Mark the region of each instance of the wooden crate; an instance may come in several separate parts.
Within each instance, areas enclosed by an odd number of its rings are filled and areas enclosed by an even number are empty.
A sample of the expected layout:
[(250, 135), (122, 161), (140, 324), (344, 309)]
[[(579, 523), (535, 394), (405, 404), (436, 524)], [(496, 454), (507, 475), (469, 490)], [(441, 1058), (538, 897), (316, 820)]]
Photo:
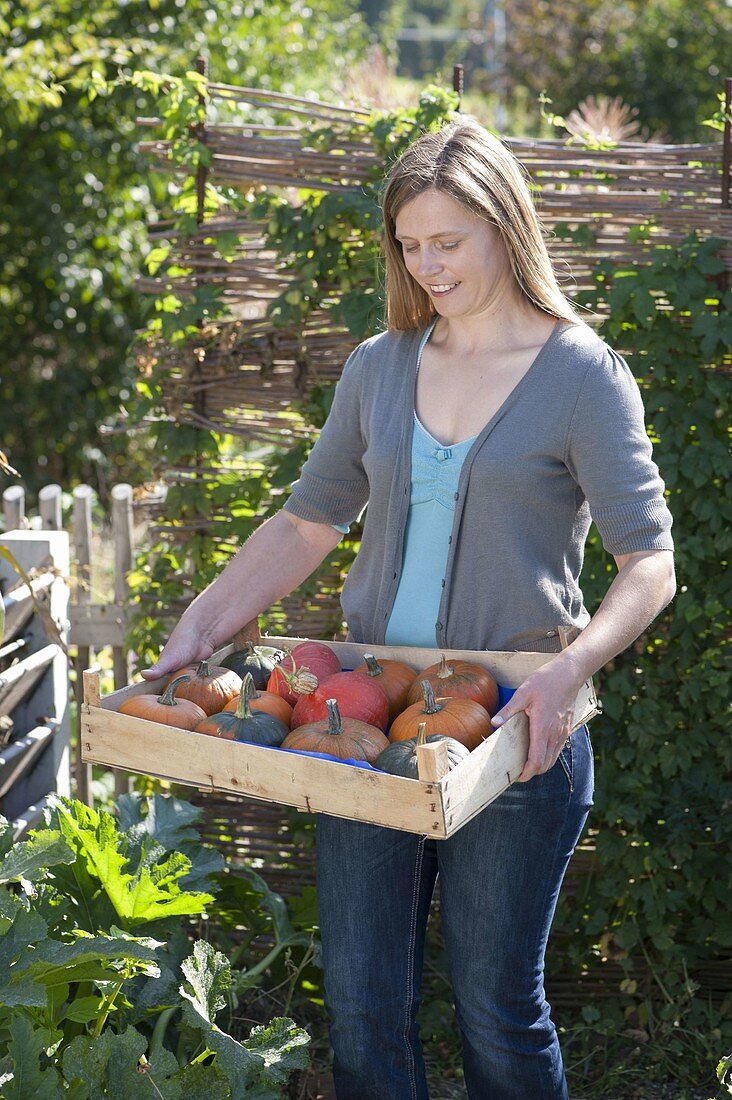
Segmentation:
[[(440, 776), (440, 745), (425, 746), (420, 752), (420, 780), (414, 780), (275, 749), (221, 740), (117, 713), (120, 703), (131, 695), (162, 690), (163, 681), (134, 684), (100, 699), (98, 673), (84, 673), (84, 700), (81, 717), (82, 759), (87, 762), (163, 778), (205, 790), (232, 792), (295, 807), (305, 812), (321, 812), (439, 838), (448, 838), (498, 796), (518, 777), (525, 763), (528, 747), (528, 717), (523, 713), (515, 715), (450, 772)], [(370, 646), (327, 641), (346, 670), (362, 663), (364, 652), (405, 662), (420, 671), (437, 661), (443, 652), (448, 658), (469, 660), (488, 668), (503, 687), (514, 688), (553, 656), (545, 653), (464, 651)], [(597, 713), (597, 701), (591, 680), (582, 685), (575, 704), (574, 727), (581, 725)], [(263, 638), (265, 644), (289, 649), (304, 638)], [(228, 645), (213, 656), (214, 663), (228, 654), (233, 647)]]

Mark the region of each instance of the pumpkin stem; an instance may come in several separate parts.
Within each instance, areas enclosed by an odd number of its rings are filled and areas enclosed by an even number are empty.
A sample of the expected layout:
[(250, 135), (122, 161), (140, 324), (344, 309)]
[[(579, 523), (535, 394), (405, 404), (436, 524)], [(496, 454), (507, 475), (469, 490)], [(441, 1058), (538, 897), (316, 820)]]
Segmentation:
[(383, 674), (384, 670), (382, 666), (380, 666), (376, 657), (372, 654), (364, 654), (364, 660), (367, 666), (367, 675), (370, 677), (376, 677)]
[(444, 708), (436, 702), (432, 686), (428, 680), (420, 681), (422, 689), (425, 707), (423, 713), (428, 714), (433, 714), (438, 713)]
[(290, 690), (299, 695), (309, 695), (318, 687), (319, 682), (316, 676), (310, 671), (308, 667), (303, 665), (298, 668), (294, 659), (289, 653), (293, 666), (293, 671), (290, 673), (280, 665), (279, 670), (284, 678)]
[(422, 722), (419, 723), (417, 735), (415, 743), (415, 747), (424, 745), (426, 742), (426, 723)]
[(336, 699), (332, 698), (326, 700), (326, 706), (328, 714), (328, 734), (334, 736), (339, 735), (343, 733), (342, 720), (338, 704)]
[(245, 650), (248, 657), (257, 657), (258, 655), (253, 643), (250, 638), (246, 643)]
[(189, 681), (192, 678), (188, 675), (182, 675), (169, 683), (160, 697), (159, 695), (158, 702), (163, 705), (170, 706), (178, 705), (175, 697), (175, 692), (181, 683)]
[(444, 654), (441, 657), (436, 675), (439, 679), (449, 678), (453, 673), (452, 667), (447, 663), (447, 659)]
[(196, 677), (207, 678), (210, 676), (209, 663), (207, 659), (200, 661), (195, 673)]
[(251, 699), (258, 697), (252, 676), (248, 671), (243, 678), (235, 714), (238, 720), (251, 719), (252, 713), (249, 703)]

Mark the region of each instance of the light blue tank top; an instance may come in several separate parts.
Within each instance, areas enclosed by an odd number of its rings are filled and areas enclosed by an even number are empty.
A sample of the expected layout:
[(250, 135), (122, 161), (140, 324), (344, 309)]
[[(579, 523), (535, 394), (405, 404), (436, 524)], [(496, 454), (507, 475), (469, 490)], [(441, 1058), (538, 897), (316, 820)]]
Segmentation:
[[(455, 510), (455, 498), (462, 465), (475, 437), (445, 448), (420, 422), (415, 411), (413, 425), (411, 495), (403, 548), (402, 568), (398, 588), (386, 631), (385, 640), (386, 645), (405, 645), (431, 648), (437, 646), (435, 626), (445, 580), (445, 571)], [(423, 336), (419, 350), (419, 357), (433, 329), (431, 325)]]

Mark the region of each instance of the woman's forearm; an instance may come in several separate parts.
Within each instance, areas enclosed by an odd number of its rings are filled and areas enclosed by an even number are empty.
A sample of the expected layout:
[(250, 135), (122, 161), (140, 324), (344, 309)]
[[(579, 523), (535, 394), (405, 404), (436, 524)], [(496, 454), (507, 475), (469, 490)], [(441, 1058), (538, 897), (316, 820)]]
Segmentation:
[(212, 583), (191, 602), (173, 631), (157, 663), (142, 673), (148, 679), (153, 679), (208, 656), (267, 608), (293, 590), (312, 573), (337, 544), (341, 535), (329, 525), (306, 522), (282, 511), (261, 524)]
[(666, 550), (646, 553), (629, 555), (619, 570), (591, 621), (578, 637), (555, 660), (579, 685), (593, 675), (609, 661), (627, 648), (638, 638), (673, 597), (675, 590), (673, 555)]
[(518, 687), (511, 700), (493, 717), (493, 724), (499, 726), (518, 711), (525, 711), (529, 717), (530, 727), (529, 755), (518, 781), (526, 781), (548, 770), (554, 765), (572, 727), (575, 697), (582, 683), (636, 640), (671, 599), (675, 590), (673, 558), (670, 552), (659, 551), (629, 555), (619, 562), (619, 571), (590, 623), (568, 647), (543, 665)]

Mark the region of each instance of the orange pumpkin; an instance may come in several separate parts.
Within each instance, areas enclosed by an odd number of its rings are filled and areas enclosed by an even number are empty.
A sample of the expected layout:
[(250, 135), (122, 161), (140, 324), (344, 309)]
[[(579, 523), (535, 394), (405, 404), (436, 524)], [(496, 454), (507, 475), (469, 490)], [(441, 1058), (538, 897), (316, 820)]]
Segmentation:
[(381, 730), (374, 726), (355, 718), (342, 718), (335, 698), (326, 700), (327, 718), (301, 726), (293, 730), (282, 743), (281, 748), (323, 753), (343, 759), (365, 760), (373, 764), (378, 756), (390, 743)]
[(226, 703), (231, 699), (237, 697), (241, 691), (242, 681), (241, 677), (231, 670), (222, 666), (211, 665), (206, 659), (196, 665), (187, 667), (178, 671), (171, 679), (183, 675), (189, 676), (189, 682), (178, 691), (179, 698), (186, 698), (196, 703), (208, 715), (222, 712)]
[[(264, 690), (255, 691), (249, 699), (249, 706), (252, 711), (258, 711), (267, 713), (283, 722), (289, 729), (293, 710), (292, 706), (282, 697)], [(236, 712), (239, 702), (238, 696), (229, 701), (222, 710), (225, 712)]]
[(475, 748), (493, 732), (491, 717), (484, 707), (472, 699), (448, 698), (435, 698), (430, 681), (422, 679), (421, 684), (423, 696), (422, 702), (412, 704), (397, 717), (390, 727), (389, 738), (392, 743), (417, 737), (420, 723), (426, 724), (426, 735), (442, 734), (458, 741), (471, 750)]
[(382, 689), (387, 698), (389, 706), (389, 721), (393, 721), (396, 716), (409, 704), (407, 697), (410, 689), (417, 677), (416, 671), (406, 664), (395, 660), (384, 659), (378, 660), (373, 654), (364, 654), (364, 663), (356, 667), (353, 671), (358, 674), (367, 676)]
[(416, 678), (408, 693), (407, 706), (419, 702), (422, 698), (421, 680), (429, 680), (436, 698), (463, 698), (472, 699), (480, 704), (493, 716), (499, 708), (499, 695), (497, 682), (488, 670), (469, 661), (448, 659), (443, 655), (438, 663), (428, 667)]
[(189, 676), (183, 675), (169, 682), (160, 696), (149, 694), (139, 694), (130, 697), (119, 706), (119, 712), (135, 717), (187, 730), (191, 730), (207, 716), (201, 707), (189, 700), (176, 697), (181, 685), (189, 681)]

